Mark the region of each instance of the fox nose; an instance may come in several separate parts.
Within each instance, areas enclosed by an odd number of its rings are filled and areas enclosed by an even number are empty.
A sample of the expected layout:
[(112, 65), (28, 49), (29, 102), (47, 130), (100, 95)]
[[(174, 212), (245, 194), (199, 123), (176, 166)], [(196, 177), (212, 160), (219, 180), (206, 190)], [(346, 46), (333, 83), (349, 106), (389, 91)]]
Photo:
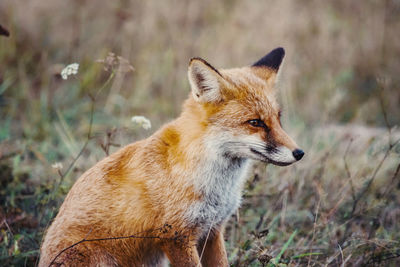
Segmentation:
[(303, 150), (299, 149), (294, 149), (292, 153), (294, 157), (297, 161), (301, 159), (304, 155), (305, 154)]

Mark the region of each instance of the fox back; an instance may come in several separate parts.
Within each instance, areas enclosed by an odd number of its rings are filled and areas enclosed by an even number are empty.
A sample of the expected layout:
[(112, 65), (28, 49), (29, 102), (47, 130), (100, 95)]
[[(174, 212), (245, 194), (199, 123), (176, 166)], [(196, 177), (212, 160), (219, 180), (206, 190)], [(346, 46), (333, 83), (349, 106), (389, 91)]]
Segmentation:
[(41, 248), (40, 266), (61, 265), (74, 266), (78, 265), (91, 266), (103, 265), (110, 266), (161, 266), (166, 264), (168, 259), (173, 266), (228, 266), (223, 237), (224, 224), (240, 205), (242, 188), (247, 176), (247, 171), (254, 160), (284, 166), (301, 159), (304, 153), (282, 129), (280, 121), (280, 109), (275, 97), (276, 91), (275, 84), (284, 55), (283, 48), (277, 48), (252, 65), (233, 69), (216, 69), (203, 59), (193, 58), (190, 62), (188, 71), (191, 93), (185, 103), (180, 117), (165, 125), (150, 137), (127, 146), (99, 162), (80, 177), (69, 192), (57, 216), (48, 230)]

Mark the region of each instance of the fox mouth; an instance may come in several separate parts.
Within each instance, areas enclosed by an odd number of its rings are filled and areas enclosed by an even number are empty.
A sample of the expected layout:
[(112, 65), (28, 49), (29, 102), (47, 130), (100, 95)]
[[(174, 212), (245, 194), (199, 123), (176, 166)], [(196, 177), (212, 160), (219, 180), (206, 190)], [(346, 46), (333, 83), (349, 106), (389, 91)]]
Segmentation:
[(252, 148), (250, 148), (251, 152), (262, 157), (262, 161), (264, 162), (273, 164), (279, 166), (287, 166), (293, 163), (291, 162), (280, 162), (270, 159), (269, 157), (262, 153)]

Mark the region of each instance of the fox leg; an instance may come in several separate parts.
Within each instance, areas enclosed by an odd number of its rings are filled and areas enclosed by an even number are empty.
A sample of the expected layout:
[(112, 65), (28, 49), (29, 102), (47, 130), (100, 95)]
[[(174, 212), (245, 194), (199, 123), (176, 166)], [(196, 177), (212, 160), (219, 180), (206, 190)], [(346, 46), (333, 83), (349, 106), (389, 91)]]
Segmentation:
[(184, 266), (193, 267), (200, 266), (200, 262), (196, 246), (190, 242), (186, 242), (182, 243), (183, 242), (170, 241), (172, 242), (166, 242), (162, 247), (162, 249), (167, 256), (172, 266), (177, 267)]
[(220, 267), (220, 266), (224, 267), (229, 266), (224, 242), (223, 234), (221, 230), (214, 231), (209, 236), (207, 240), (203, 251), (204, 242), (199, 248), (200, 254), (202, 250), (203, 252), (201, 259), (203, 266), (210, 267)]

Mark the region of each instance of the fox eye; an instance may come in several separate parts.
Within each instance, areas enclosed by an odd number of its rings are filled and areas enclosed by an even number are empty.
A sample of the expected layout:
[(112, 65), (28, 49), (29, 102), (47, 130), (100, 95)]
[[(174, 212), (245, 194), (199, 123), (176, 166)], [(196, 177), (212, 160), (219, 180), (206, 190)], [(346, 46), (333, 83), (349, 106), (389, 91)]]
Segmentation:
[(251, 126), (256, 127), (260, 127), (267, 128), (267, 127), (263, 121), (259, 119), (253, 119), (248, 121), (247, 121)]

